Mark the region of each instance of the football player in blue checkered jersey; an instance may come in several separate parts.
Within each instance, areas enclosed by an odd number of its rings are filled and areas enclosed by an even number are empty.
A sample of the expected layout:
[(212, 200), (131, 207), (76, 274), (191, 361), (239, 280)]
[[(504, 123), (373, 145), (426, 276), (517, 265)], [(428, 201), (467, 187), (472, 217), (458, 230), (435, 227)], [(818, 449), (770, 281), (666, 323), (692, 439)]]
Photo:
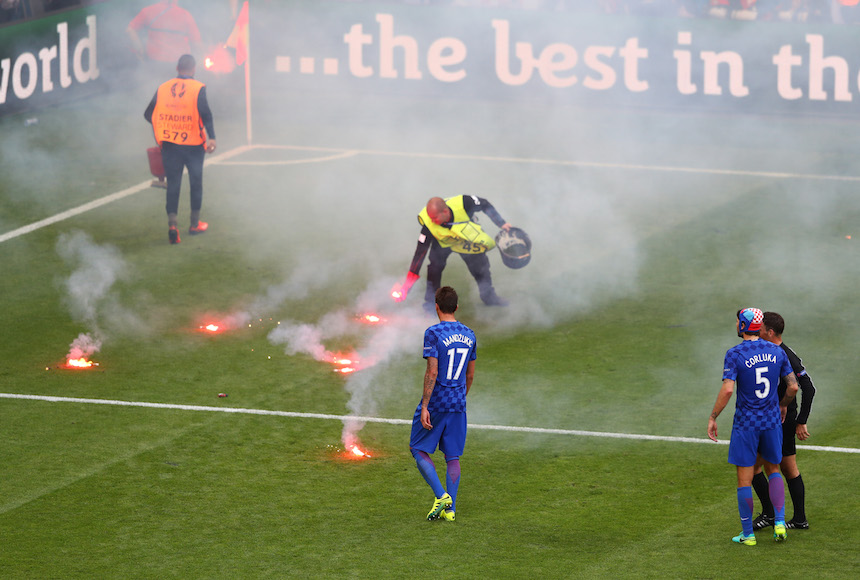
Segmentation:
[[(788, 529), (809, 529), (805, 511), (805, 485), (796, 461), (797, 450), (795, 438), (805, 441), (810, 437), (807, 425), (816, 389), (800, 358), (782, 339), (785, 326), (784, 318), (777, 312), (765, 312), (760, 335), (762, 339), (778, 345), (785, 351), (799, 384), (801, 404), (798, 412), (797, 398), (789, 405), (787, 414), (782, 424), (783, 434), (782, 460), (780, 468), (787, 485), (794, 509), (794, 517), (785, 524)], [(761, 468), (757, 467), (752, 485), (762, 504), (762, 513), (754, 519), (753, 526), (756, 531), (774, 525), (774, 510), (769, 497), (768, 481)], [(778, 392), (784, 395), (787, 385), (781, 379)]]
[[(743, 531), (731, 540), (737, 543), (752, 546), (756, 544), (752, 521), (753, 506), (752, 483), (757, 457), (761, 455), (768, 478), (768, 487), (775, 512), (774, 539), (780, 541), (786, 540), (785, 511), (785, 487), (778, 467), (782, 459), (782, 425), (789, 405), (798, 391), (798, 383), (785, 352), (779, 346), (759, 338), (764, 313), (755, 307), (738, 310), (736, 328), (742, 342), (728, 350), (725, 356), (722, 385), (708, 423), (708, 437), (717, 442), (717, 418), (730, 400), (737, 384), (736, 408), (729, 445), (728, 462), (737, 466), (737, 501)], [(785, 396), (779, 401), (777, 389), (780, 378), (785, 378), (787, 386)]]
[[(466, 399), (474, 377), (476, 354), (476, 336), (470, 328), (456, 320), (455, 315), (458, 305), (458, 295), (452, 287), (444, 286), (435, 292), (435, 310), (440, 322), (425, 330), (423, 356), (427, 362), (423, 386), (423, 395), (414, 415), (410, 441), (410, 450), (416, 461), (419, 471), (434, 493), (435, 499), (427, 520), (441, 519), (455, 521), (456, 498), (460, 480), (460, 457), (464, 449), (467, 428)], [(437, 447), (444, 453), (446, 464), (446, 486), (443, 487), (431, 457)]]

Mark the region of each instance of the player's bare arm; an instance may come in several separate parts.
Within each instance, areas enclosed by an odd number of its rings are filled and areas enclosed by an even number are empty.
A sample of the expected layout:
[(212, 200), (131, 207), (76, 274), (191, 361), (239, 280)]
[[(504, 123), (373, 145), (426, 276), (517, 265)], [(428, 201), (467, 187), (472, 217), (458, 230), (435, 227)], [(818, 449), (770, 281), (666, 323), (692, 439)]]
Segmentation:
[(470, 360), (467, 365), (466, 374), (466, 395), (468, 396), (472, 383), (474, 377), (475, 367), (475, 360)]
[(735, 381), (730, 379), (724, 379), (716, 401), (708, 422), (708, 435), (711, 440), (718, 441), (717, 436), (717, 427), (716, 420), (725, 407), (731, 399), (734, 389)]
[(788, 406), (794, 399), (799, 389), (799, 385), (796, 376), (793, 372), (785, 377), (786, 383), (786, 392), (783, 398), (780, 402), (780, 406)]
[(787, 386), (785, 395), (779, 403), (780, 407), (781, 421), (784, 422), (787, 414), (787, 407), (794, 399), (799, 387), (795, 374), (793, 372), (788, 374), (785, 378)]
[(435, 357), (427, 357), (427, 366), (425, 371), (421, 411), (421, 420), (422, 426), (426, 429), (432, 429), (428, 405), (434, 389), (438, 372), (438, 359)]

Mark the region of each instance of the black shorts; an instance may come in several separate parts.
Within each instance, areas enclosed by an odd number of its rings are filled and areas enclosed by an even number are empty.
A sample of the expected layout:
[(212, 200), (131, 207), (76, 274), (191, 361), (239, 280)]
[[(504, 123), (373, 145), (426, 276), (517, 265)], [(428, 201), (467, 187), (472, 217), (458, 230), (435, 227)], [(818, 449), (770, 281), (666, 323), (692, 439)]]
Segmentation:
[(789, 414), (786, 417), (782, 425), (783, 431), (783, 440), (782, 453), (783, 457), (792, 455), (796, 455), (796, 417)]

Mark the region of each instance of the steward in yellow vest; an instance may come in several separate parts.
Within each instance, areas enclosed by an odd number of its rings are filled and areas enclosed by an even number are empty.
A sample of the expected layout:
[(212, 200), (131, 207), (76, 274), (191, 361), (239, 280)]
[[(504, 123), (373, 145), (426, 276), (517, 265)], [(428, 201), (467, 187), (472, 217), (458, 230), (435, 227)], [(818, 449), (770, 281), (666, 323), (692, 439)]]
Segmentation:
[(486, 199), (475, 196), (458, 195), (444, 199), (437, 197), (431, 198), (418, 215), (418, 220), (422, 227), (415, 253), (404, 283), (391, 292), (396, 301), (403, 301), (417, 279), (425, 257), (429, 254), (429, 262), (427, 270), (427, 284), (424, 307), (430, 312), (435, 312), (435, 292), (441, 285), (441, 277), (449, 256), (453, 251), (460, 255), (478, 285), (480, 295), (484, 304), (492, 306), (505, 306), (509, 303), (497, 295), (492, 283), (489, 260), (486, 253), (496, 247), (493, 238), (483, 230), (473, 216), (478, 212), (484, 212), (497, 227), (507, 230), (511, 227)]
[(430, 217), (426, 205), (418, 215), (418, 220), (421, 225), (427, 227), (432, 235), (442, 247), (449, 248), (455, 252), (463, 254), (475, 254), (487, 252), (495, 247), (495, 241), (482, 230), (481, 226), (474, 222), (466, 211), (464, 202), (465, 196), (461, 195), (445, 199), (445, 204), (449, 209), (453, 216), (449, 224), (436, 224)]

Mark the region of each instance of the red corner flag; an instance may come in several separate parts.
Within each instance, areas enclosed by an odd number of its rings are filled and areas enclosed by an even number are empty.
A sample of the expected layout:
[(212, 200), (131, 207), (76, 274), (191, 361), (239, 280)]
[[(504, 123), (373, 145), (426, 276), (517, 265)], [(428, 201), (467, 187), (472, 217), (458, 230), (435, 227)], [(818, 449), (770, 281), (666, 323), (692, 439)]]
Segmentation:
[(225, 45), (236, 49), (236, 63), (241, 66), (247, 60), (249, 31), (248, 30), (249, 19), (248, 4), (247, 0), (243, 4), (233, 29)]

